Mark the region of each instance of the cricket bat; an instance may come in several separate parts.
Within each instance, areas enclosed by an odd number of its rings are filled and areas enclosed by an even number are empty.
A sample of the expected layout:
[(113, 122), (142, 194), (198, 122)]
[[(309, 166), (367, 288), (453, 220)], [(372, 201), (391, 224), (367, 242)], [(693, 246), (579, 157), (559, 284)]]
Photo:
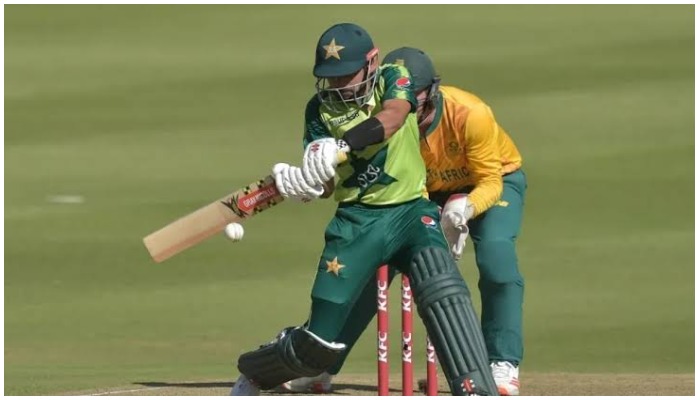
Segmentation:
[[(145, 237), (143, 241), (149, 253), (155, 262), (159, 263), (191, 247), (224, 230), (226, 225), (233, 222), (239, 222), (268, 209), (282, 202), (284, 198), (277, 189), (273, 176), (269, 175), (242, 188), (169, 224)], [(348, 155), (344, 152), (338, 152), (338, 163), (344, 162)]]

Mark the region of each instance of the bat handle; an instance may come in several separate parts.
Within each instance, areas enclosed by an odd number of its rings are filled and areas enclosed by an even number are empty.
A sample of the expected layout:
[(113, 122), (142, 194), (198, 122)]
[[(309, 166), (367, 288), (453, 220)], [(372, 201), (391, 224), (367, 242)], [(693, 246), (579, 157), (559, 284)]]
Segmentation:
[(338, 165), (344, 163), (348, 158), (349, 147), (346, 146), (337, 152), (336, 161), (336, 165)]
[(341, 164), (345, 162), (345, 160), (346, 162), (348, 157), (346, 152), (339, 151), (337, 154), (337, 159), (336, 157), (337, 164)]

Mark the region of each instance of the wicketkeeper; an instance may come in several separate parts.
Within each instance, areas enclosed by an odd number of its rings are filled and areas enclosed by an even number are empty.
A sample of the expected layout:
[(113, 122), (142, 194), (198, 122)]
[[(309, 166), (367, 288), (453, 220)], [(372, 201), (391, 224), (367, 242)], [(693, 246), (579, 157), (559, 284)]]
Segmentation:
[(390, 52), (382, 62), (405, 66), (411, 72), (419, 105), (417, 113), (421, 135), (421, 152), (427, 168), (427, 186), (431, 199), (443, 207), (441, 223), (453, 256), (457, 260), (461, 258), (467, 236), (472, 239), (479, 273), (479, 288), (482, 302), (481, 325), (494, 377), (501, 395), (519, 395), (519, 365), (523, 359), (522, 311), (524, 291), (524, 280), (519, 270), (516, 252), (516, 240), (520, 232), (527, 182), (522, 168), (522, 157), (508, 133), (498, 124), (490, 107), (475, 95), (455, 87), (442, 85), (431, 60), (423, 50), (405, 47)]

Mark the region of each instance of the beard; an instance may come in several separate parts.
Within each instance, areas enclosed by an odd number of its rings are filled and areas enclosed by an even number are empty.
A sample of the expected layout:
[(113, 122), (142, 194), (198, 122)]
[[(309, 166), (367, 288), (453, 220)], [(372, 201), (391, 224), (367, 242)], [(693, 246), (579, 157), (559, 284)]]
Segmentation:
[(357, 89), (341, 89), (343, 90), (339, 90), (340, 96), (343, 100), (353, 100), (355, 97), (358, 91)]

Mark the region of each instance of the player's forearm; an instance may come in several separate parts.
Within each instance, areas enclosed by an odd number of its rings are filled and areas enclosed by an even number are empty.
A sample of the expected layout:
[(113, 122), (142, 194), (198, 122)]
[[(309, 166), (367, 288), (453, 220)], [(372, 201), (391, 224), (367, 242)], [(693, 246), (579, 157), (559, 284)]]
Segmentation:
[(410, 111), (411, 107), (409, 102), (401, 100), (391, 100), (391, 106), (386, 107), (375, 116), (381, 123), (384, 128), (384, 140), (388, 139), (402, 127)]
[(491, 207), (499, 200), (503, 190), (503, 182), (498, 152), (496, 147), (490, 142), (472, 142), (467, 151), (467, 159), (470, 160), (469, 169), (469, 174), (472, 178), (474, 183), (474, 188), (468, 196), (469, 199), (474, 206), (475, 213), (473, 217), (487, 210)]
[(474, 176), (475, 187), (468, 197), (475, 208), (474, 216), (478, 215), (496, 204), (502, 193), (503, 187), (501, 159), (498, 144), (496, 140), (497, 130), (497, 125), (489, 107), (484, 104), (473, 108), (468, 119), (465, 137), (467, 145), (466, 157), (469, 162), (470, 176)]
[(489, 176), (488, 178), (480, 180), (468, 196), (469, 201), (474, 205), (474, 213), (472, 218), (477, 216), (492, 207), (501, 197), (503, 190), (503, 184), (502, 177), (500, 175)]
[(329, 198), (333, 195), (335, 186), (335, 181), (333, 180), (328, 180), (323, 186), (324, 191), (320, 197), (324, 199)]
[(378, 113), (374, 116), (364, 121), (346, 132), (342, 139), (349, 145), (351, 150), (362, 150), (368, 146), (380, 143), (389, 138), (402, 127), (411, 109), (411, 105), (408, 101), (402, 100), (389, 100), (383, 103), (383, 110)]

